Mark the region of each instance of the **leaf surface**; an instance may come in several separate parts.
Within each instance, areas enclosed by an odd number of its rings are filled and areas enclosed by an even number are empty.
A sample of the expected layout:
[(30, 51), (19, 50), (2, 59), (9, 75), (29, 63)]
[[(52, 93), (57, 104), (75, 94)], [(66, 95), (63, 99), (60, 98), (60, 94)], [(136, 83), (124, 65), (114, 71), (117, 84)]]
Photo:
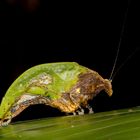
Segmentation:
[(132, 140), (136, 140), (140, 139), (140, 107), (137, 107), (129, 109), (117, 110), (92, 114), (77, 116), (71, 116), (57, 117), (47, 118), (35, 120), (25, 121), (11, 124), (6, 127), (1, 127), (0, 130), (0, 140), (12, 140), (10, 139), (19, 140), (28, 140), (32, 139), (37, 140), (39, 139), (44, 140), (83, 140), (116, 140), (125, 140), (123, 139)]

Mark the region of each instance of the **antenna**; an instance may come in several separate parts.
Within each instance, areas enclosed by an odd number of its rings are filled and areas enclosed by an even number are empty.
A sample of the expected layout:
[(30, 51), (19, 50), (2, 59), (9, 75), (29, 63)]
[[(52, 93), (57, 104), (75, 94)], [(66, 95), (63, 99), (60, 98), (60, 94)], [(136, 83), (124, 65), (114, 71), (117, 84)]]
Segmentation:
[(132, 56), (139, 50), (138, 46), (136, 49), (132, 51), (132, 52), (123, 62), (116, 71), (112, 77), (111, 81), (112, 81), (121, 68), (125, 65), (123, 64), (127, 64), (126, 63), (131, 57), (132, 59)]
[[(122, 44), (122, 39), (124, 31), (127, 18), (129, 6), (130, 4), (130, 0), (128, 0), (128, 6), (124, 16), (124, 19), (121, 32), (120, 37), (120, 39), (117, 50), (116, 55), (112, 69), (109, 80), (112, 81), (112, 77), (115, 77), (113, 75), (117, 62), (120, 50), (121, 42)], [(119, 69), (120, 69), (120, 68), (119, 67)], [(115, 75), (116, 75), (116, 74), (115, 73)]]

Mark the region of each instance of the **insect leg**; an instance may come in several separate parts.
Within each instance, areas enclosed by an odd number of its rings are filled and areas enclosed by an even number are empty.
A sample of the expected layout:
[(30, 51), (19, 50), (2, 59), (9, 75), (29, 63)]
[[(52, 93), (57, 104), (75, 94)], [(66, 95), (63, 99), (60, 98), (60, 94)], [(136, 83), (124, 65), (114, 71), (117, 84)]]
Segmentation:
[(84, 115), (84, 109), (80, 106), (79, 105), (79, 110), (77, 110), (78, 115)]
[(95, 113), (94, 112), (91, 106), (87, 105), (86, 104), (86, 108), (89, 110), (89, 114)]

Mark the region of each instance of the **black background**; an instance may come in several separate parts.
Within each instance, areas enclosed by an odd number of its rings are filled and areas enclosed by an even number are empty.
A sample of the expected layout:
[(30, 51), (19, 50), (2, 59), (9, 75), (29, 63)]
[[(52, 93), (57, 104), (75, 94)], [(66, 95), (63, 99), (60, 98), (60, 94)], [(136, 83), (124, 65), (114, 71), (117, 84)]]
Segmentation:
[[(32, 9), (26, 5), (27, 0), (19, 2), (15, 0), (8, 0), (6, 1), (0, 1), (0, 79), (0, 98), (1, 100), (6, 91), (13, 81), (23, 72), (32, 66), (44, 63), (66, 61), (73, 61), (90, 68), (96, 71), (105, 78), (109, 78), (116, 54), (118, 45), (120, 40), (121, 32), (128, 6), (128, 0), (100, 1), (91, 2), (87, 1), (58, 1), (40, 0), (40, 5)], [(139, 72), (140, 72), (139, 64), (140, 52), (139, 48), (140, 44), (139, 33), (140, 35), (140, 20), (139, 22), (140, 12), (138, 1), (130, 1), (127, 17), (122, 38), (119, 56), (115, 72), (119, 67), (136, 48), (137, 50), (135, 53), (125, 64), (116, 75), (112, 84), (114, 92), (112, 98), (108, 97), (103, 91), (91, 102), (95, 112), (107, 111), (109, 110), (139, 106), (140, 104), (139, 80), (140, 76)], [(30, 107), (20, 114), (18, 120), (26, 119), (30, 119), (51, 116), (63, 115), (59, 111), (42, 105)]]

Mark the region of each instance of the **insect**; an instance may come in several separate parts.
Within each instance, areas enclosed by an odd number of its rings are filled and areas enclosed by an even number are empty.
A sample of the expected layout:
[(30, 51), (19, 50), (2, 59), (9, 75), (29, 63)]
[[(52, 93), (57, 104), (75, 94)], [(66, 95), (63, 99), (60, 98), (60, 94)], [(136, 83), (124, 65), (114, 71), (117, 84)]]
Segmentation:
[(80, 114), (84, 114), (83, 108), (87, 108), (89, 111), (89, 113), (93, 113), (92, 108), (88, 105), (88, 101), (93, 99), (98, 93), (103, 90), (110, 96), (111, 96), (113, 92), (111, 83), (113, 78), (118, 71), (113, 75), (117, 60), (120, 48), (121, 41), (124, 29), (128, 8), (127, 9), (123, 25), (121, 35), (115, 60), (111, 74), (109, 79), (105, 79), (101, 76), (95, 71), (81, 65), (75, 62), (60, 62), (44, 64), (38, 65), (33, 67), (26, 71), (17, 78), (9, 88), (6, 93), (2, 100), (0, 107), (0, 126), (4, 126), (9, 124), (13, 118), (19, 114), (25, 109), (31, 105), (38, 104), (44, 104), (58, 109), (63, 112), (67, 113)]
[(10, 123), (12, 118), (16, 117), (19, 113), (29, 106), (35, 104), (44, 104), (58, 109), (62, 111), (62, 112), (71, 113), (75, 114), (77, 112), (82, 115), (84, 112), (82, 108), (88, 108), (90, 113), (92, 113), (92, 108), (88, 105), (88, 101), (93, 99), (93, 97), (97, 95), (101, 90), (105, 90), (110, 97), (112, 94), (112, 88), (111, 81), (103, 78), (96, 72), (78, 64), (74, 62), (59, 62), (57, 63), (51, 63), (38, 65), (31, 68), (23, 73), (20, 77), (15, 80), (6, 93), (2, 101), (0, 108), (0, 125), (6, 125)]

